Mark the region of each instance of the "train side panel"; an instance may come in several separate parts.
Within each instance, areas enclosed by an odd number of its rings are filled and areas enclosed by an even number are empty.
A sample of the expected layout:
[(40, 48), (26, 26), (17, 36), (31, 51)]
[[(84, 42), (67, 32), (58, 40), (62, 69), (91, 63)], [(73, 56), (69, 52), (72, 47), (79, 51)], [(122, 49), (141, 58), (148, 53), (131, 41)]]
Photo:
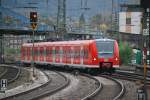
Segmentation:
[(115, 41), (114, 44), (114, 58), (112, 59), (114, 59), (113, 63), (113, 67), (119, 67), (119, 61), (120, 63), (119, 59), (120, 61), (119, 54), (119, 49), (117, 41)]
[[(104, 52), (102, 47), (97, 48), (97, 44), (95, 40), (90, 41), (86, 40), (86, 41), (80, 43), (80, 41), (76, 42), (78, 43), (69, 42), (71, 43), (63, 42), (61, 43), (63, 44), (57, 42), (47, 43), (49, 44), (43, 43), (36, 43), (37, 46), (35, 46), (34, 51), (35, 52), (34, 57), (35, 55), (34, 59), (35, 63), (42, 64), (47, 64), (58, 65), (62, 66), (67, 65), (71, 67), (86, 68), (97, 69), (110, 68), (115, 67), (119, 67), (119, 51), (117, 41), (114, 41), (114, 48), (112, 56), (108, 57), (109, 56), (102, 56), (98, 53), (103, 52)], [(28, 46), (24, 46), (21, 51), (21, 60), (26, 62), (31, 63), (32, 57), (32, 45)], [(107, 52), (105, 53), (110, 53), (108, 52)], [(105, 42), (104, 40), (103, 42)], [(108, 46), (107, 44), (106, 46)]]

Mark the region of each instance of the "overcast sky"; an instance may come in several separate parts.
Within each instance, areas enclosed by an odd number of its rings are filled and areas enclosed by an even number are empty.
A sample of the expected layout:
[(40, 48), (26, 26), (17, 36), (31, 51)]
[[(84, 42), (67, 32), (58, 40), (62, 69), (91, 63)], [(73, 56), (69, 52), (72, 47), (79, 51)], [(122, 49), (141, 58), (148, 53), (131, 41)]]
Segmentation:
[[(111, 13), (112, 9), (112, 0), (71, 0), (66, 0), (66, 13), (67, 17), (75, 18), (76, 19), (77, 17), (78, 19), (82, 12), (86, 16), (84, 17), (89, 18), (97, 14), (99, 14), (106, 15), (106, 16)], [(57, 14), (58, 0), (2, 0), (3, 4), (2, 5), (9, 7), (15, 8), (16, 7), (22, 7), (37, 6), (38, 8), (39, 13), (40, 11), (40, 15), (45, 16), (56, 16)], [(141, 0), (113, 0), (115, 5), (116, 3), (117, 5), (117, 1), (125, 2), (126, 1), (131, 3), (135, 3), (135, 2), (137, 3)], [(86, 11), (81, 9), (81, 7), (89, 7), (88, 8), (90, 9)], [(85, 5), (86, 1), (87, 1), (87, 6)], [(82, 6), (81, 5), (81, 1), (82, 1)], [(36, 4), (31, 4), (34, 3)]]

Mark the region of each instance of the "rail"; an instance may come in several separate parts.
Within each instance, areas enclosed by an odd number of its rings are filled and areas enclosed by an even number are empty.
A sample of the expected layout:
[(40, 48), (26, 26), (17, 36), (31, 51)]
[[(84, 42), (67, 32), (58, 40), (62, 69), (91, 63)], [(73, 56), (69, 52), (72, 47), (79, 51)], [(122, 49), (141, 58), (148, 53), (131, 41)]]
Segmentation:
[(110, 80), (114, 81), (118, 84), (121, 89), (117, 96), (114, 97), (113, 100), (117, 100), (121, 98), (125, 92), (125, 88), (122, 82), (112, 77), (106, 75), (102, 75), (102, 77), (104, 77)]
[[(4, 72), (3, 70), (1, 74), (0, 73), (0, 78), (4, 75), (6, 74), (7, 70), (7, 68), (4, 68)], [(2, 66), (1, 65), (1, 67), (2, 67)]]
[[(10, 65), (2, 65), (8, 68), (6, 70), (3, 74), (1, 74), (1, 77), (0, 77), (1, 79), (8, 79), (8, 84), (12, 83), (13, 82), (19, 77), (21, 71), (21, 69)], [(12, 73), (12, 74), (11, 73)], [(11, 74), (11, 75), (10, 75)]]
[[(129, 80), (132, 81), (140, 81), (144, 80), (144, 76), (141, 74), (133, 73), (125, 71), (116, 70), (116, 73), (111, 75), (113, 76), (112, 77), (123, 79)], [(146, 84), (149, 85), (150, 85), (150, 76), (148, 75), (147, 74), (146, 80)]]
[(44, 93), (33, 98), (32, 99), (32, 100), (36, 100), (43, 97), (50, 95), (52, 95), (52, 94), (57, 92), (61, 90), (70, 84), (70, 80), (64, 75), (57, 71), (53, 71), (55, 72), (61, 76), (66, 80), (66, 83), (62, 85), (62, 86), (57, 88), (50, 92), (48, 91)]
[(26, 94), (26, 93), (34, 91), (46, 86), (47, 85), (51, 82), (51, 80), (48, 75), (44, 72), (43, 73), (47, 76), (48, 80), (45, 84), (44, 84), (38, 87), (36, 87), (32, 89), (19, 93), (14, 95), (8, 96), (4, 98), (0, 99), (1, 100), (8, 100), (6, 99), (11, 100), (13, 98), (17, 98), (19, 96)]
[(83, 98), (80, 100), (86, 100), (90, 99), (95, 96), (99, 91), (100, 93), (100, 91), (102, 88), (102, 83), (99, 82), (99, 80), (87, 74), (83, 74), (83, 73), (81, 74), (92, 79), (96, 81), (96, 83), (94, 84), (98, 85), (98, 87), (95, 91)]

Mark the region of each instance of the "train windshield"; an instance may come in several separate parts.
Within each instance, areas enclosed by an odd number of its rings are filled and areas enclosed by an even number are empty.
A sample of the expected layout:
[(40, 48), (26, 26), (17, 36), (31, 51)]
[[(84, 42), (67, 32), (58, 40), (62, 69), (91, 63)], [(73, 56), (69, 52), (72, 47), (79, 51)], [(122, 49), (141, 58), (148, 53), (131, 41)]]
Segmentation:
[(114, 48), (114, 42), (112, 41), (98, 41), (97, 40), (96, 45), (98, 52), (98, 57), (101, 58), (108, 58), (113, 56)]

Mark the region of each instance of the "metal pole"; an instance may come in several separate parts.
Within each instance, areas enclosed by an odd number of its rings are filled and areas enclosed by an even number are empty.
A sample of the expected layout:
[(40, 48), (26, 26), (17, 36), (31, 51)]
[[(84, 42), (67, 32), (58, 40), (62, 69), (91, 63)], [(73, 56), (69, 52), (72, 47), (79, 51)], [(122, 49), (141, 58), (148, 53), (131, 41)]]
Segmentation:
[[(147, 38), (146, 40), (147, 37), (145, 33), (143, 31), (143, 46), (144, 56), (143, 54), (144, 58), (143, 56), (144, 70), (144, 88), (143, 86), (145, 95), (145, 100), (147, 100), (147, 94), (146, 83), (147, 79), (146, 81), (147, 73), (147, 48), (148, 50), (147, 43)], [(149, 29), (149, 8), (145, 9), (144, 8), (144, 12), (143, 10), (144, 14), (143, 18), (144, 17), (143, 19), (144, 23), (142, 24), (146, 24), (142, 26), (144, 26), (144, 29)], [(144, 19), (145, 17), (146, 19), (147, 20)], [(145, 27), (145, 25), (146, 25), (146, 26)]]
[(113, 21), (113, 0), (111, 2), (112, 5), (110, 6), (112, 6), (111, 11), (111, 35), (112, 33)]
[(119, 0), (117, 0), (117, 5), (118, 7), (117, 12), (117, 16), (116, 14), (117, 18), (117, 33), (118, 35), (117, 34), (118, 40), (118, 44), (120, 42), (120, 38), (119, 27), (119, 18), (120, 6)]
[(0, 63), (3, 63), (3, 52), (2, 54), (3, 49), (2, 38), (2, 34), (0, 34)]
[(112, 36), (113, 24), (113, 0), (112, 1), (112, 6), (111, 19), (111, 34)]
[(34, 69), (35, 71), (34, 66), (34, 35), (35, 37), (34, 32), (34, 28), (33, 30), (32, 33), (33, 31), (32, 38), (32, 61), (31, 65), (33, 70), (32, 69), (33, 77), (35, 77), (35, 73)]

